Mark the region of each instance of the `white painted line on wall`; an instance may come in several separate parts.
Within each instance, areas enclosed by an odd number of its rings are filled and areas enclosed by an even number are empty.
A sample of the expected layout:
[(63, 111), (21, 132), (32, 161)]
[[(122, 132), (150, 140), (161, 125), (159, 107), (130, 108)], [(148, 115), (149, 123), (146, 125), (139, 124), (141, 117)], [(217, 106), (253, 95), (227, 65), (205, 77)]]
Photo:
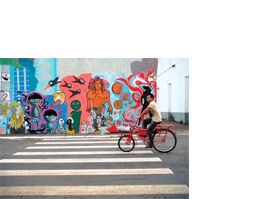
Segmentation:
[(23, 67), (24, 79), (24, 92), (26, 92), (26, 69), (27, 68)]
[(149, 150), (144, 150), (146, 151), (133, 151), (126, 153), (128, 152), (118, 151), (86, 151), (62, 152), (18, 152), (12, 155), (36, 155), (34, 156), (41, 155), (105, 155), (109, 154), (112, 155), (116, 155), (121, 154), (121, 155), (138, 154), (153, 154), (153, 152)]
[[(55, 145), (61, 144), (59, 145), (64, 144), (118, 144), (118, 141), (86, 141), (82, 142), (38, 142), (34, 144), (40, 145), (57, 144)], [(142, 141), (137, 141), (138, 143), (142, 143)]]
[(82, 158), (74, 159), (76, 158), (70, 159), (2, 159), (1, 158), (0, 163), (100, 163), (105, 162), (103, 163), (122, 162), (160, 162), (162, 161), (160, 158), (156, 157), (152, 158)]
[(16, 71), (17, 77), (17, 90), (19, 91), (20, 90), (19, 79), (19, 69), (17, 67)]
[(131, 195), (154, 194), (189, 194), (189, 186), (182, 184), (181, 185), (177, 184), (178, 185), (124, 185), (102, 186), (20, 186), (0, 187), (0, 196), (22, 196), (26, 195), (33, 196), (37, 195), (40, 196), (44, 195), (49, 196), (53, 196), (67, 195), (71, 196), (78, 195)]
[[(118, 148), (118, 145), (114, 146), (114, 145), (107, 146), (101, 145), (103, 146), (96, 145), (98, 146), (44, 146), (36, 147), (38, 146), (34, 147), (28, 147), (25, 149), (71, 149), (86, 148), (98, 148), (96, 149), (105, 148)], [(144, 148), (146, 146), (144, 145), (138, 145), (134, 147), (140, 148)]]
[(170, 169), (166, 168), (147, 168), (145, 169), (92, 169), (82, 170), (76, 169), (78, 170), (0, 170), (0, 176), (50, 176), (54, 176), (61, 175), (59, 176), (68, 175), (118, 175), (142, 175), (163, 174), (173, 174), (173, 173)]

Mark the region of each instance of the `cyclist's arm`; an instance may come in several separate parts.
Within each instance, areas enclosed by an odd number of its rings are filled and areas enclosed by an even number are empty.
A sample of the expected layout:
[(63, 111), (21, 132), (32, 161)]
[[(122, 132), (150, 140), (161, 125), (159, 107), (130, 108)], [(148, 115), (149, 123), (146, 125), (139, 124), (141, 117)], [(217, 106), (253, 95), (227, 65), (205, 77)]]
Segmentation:
[(149, 113), (151, 108), (149, 107), (147, 107), (141, 114), (139, 117), (141, 118), (143, 116)]

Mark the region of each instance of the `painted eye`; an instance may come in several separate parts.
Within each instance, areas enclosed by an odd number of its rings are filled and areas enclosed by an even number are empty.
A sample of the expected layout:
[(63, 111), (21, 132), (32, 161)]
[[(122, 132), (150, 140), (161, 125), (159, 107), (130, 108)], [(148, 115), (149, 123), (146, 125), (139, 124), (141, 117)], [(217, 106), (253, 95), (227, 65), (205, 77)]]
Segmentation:
[(65, 95), (63, 95), (65, 94), (61, 92), (60, 95), (61, 98), (63, 99)]

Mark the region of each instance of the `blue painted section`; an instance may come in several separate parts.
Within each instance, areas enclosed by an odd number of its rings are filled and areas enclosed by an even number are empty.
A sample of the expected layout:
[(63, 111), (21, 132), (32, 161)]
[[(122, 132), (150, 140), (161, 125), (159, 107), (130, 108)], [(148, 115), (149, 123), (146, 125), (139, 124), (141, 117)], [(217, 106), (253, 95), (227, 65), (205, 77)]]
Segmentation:
[[(50, 80), (54, 80), (57, 76), (57, 59), (55, 58), (36, 58), (35, 60), (36, 78), (38, 79), (38, 83), (35, 91), (38, 92), (39, 92), (44, 95), (51, 95), (56, 91), (58, 90), (58, 85), (56, 85), (53, 87), (48, 88), (46, 91), (43, 91), (44, 89), (48, 84)], [(44, 69), (43, 66), (44, 63), (46, 63), (50, 64), (50, 69)], [(43, 76), (45, 73), (50, 75), (52, 77), (49, 79), (44, 79)]]
[[(38, 81), (35, 75), (36, 72), (35, 69), (33, 60), (29, 60), (29, 58), (19, 58), (19, 62), (22, 66), (26, 68), (26, 71), (29, 71), (29, 74), (26, 76), (29, 77), (29, 81), (26, 81), (31, 85), (30, 90), (30, 92), (35, 91), (36, 87), (37, 87)], [(24, 74), (22, 71), (23, 68), (19, 69), (19, 71), (20, 76), (21, 75), (25, 75)]]

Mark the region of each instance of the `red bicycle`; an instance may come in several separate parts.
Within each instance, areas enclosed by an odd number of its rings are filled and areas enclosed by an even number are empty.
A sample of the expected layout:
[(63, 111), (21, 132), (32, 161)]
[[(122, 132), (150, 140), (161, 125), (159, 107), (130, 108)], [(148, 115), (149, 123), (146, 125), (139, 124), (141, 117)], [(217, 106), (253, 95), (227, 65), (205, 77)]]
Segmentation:
[[(176, 133), (169, 127), (173, 127), (173, 125), (158, 125), (154, 128), (153, 133), (153, 138), (154, 148), (158, 151), (162, 153), (167, 153), (171, 151), (175, 148), (175, 147), (177, 143)], [(147, 130), (142, 127), (137, 127), (136, 124), (130, 127), (119, 127), (118, 129), (121, 135), (120, 139), (118, 141), (118, 145), (120, 149), (121, 150), (125, 152), (129, 152), (133, 150), (135, 146), (135, 139), (137, 145), (137, 141), (134, 135), (138, 136), (138, 137), (144, 141), (144, 143), (148, 142), (150, 138), (147, 138)]]

